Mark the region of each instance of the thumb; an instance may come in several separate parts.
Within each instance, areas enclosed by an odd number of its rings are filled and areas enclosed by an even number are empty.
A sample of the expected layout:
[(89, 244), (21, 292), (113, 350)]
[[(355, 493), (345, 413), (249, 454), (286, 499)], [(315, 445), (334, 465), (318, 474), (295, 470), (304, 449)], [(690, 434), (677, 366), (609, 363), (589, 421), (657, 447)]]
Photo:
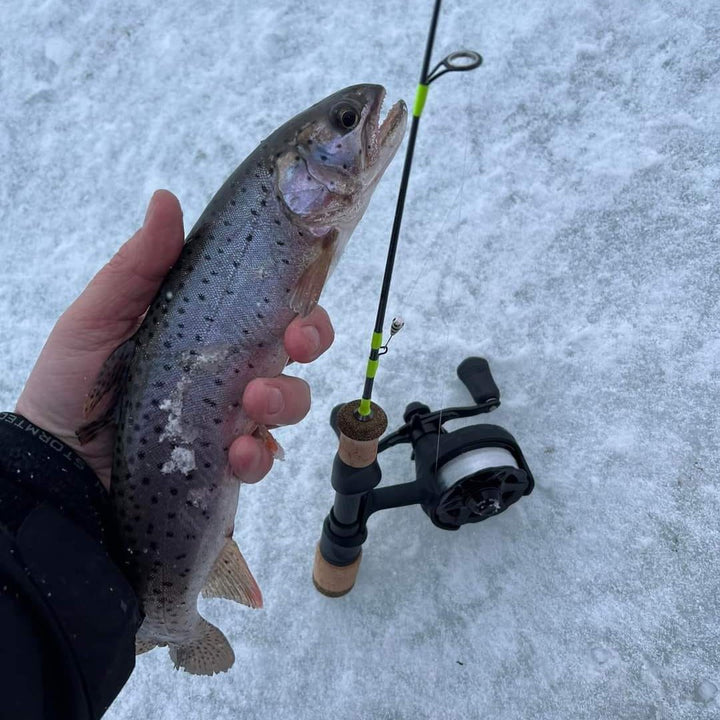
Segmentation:
[(170, 191), (158, 190), (151, 198), (142, 228), (120, 248), (113, 258), (101, 269), (74, 303), (70, 306), (61, 319), (64, 331), (85, 336), (80, 341), (86, 346), (92, 339), (98, 346), (117, 341), (134, 330), (140, 317), (144, 314), (166, 275), (177, 259), (182, 249), (184, 236), (181, 207), (177, 199)]

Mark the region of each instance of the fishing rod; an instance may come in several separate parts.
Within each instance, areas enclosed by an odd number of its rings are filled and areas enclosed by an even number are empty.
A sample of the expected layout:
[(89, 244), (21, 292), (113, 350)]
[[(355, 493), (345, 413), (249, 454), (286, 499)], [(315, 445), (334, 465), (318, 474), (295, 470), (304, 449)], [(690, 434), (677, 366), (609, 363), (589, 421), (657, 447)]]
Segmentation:
[[(477, 52), (464, 50), (451, 53), (429, 70), (442, 0), (435, 0), (419, 81), (415, 97), (412, 120), (367, 366), (362, 398), (333, 408), (330, 423), (339, 438), (339, 447), (334, 460), (331, 481), (335, 494), (334, 504), (325, 520), (313, 567), (313, 582), (319, 591), (331, 597), (339, 597), (350, 591), (355, 583), (367, 534), (367, 520), (373, 512), (418, 503), (438, 528), (457, 531), (462, 525), (479, 522), (502, 512), (534, 488), (534, 480), (518, 444), (510, 433), (496, 425), (473, 425), (449, 433), (443, 426), (447, 421), (489, 412), (500, 405), (500, 394), (485, 358), (469, 357), (458, 366), (457, 373), (475, 402), (470, 406), (446, 408), (434, 412), (421, 402), (410, 402), (404, 413), (404, 425), (381, 440), (387, 428), (387, 416), (381, 407), (371, 400), (380, 357), (388, 351), (388, 343), (404, 324), (401, 318), (393, 318), (388, 339), (383, 345), (383, 328), (418, 129), (431, 83), (446, 73), (473, 70), (482, 65), (482, 57)], [(382, 477), (377, 454), (400, 443), (411, 443), (416, 469), (416, 481), (376, 489)]]

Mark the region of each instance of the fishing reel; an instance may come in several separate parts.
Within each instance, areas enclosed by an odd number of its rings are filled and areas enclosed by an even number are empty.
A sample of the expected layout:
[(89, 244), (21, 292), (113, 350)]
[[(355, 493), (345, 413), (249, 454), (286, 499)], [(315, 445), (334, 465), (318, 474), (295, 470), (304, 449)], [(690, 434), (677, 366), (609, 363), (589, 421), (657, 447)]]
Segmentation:
[[(357, 415), (358, 402), (337, 406), (331, 414), (331, 425), (340, 439), (340, 447), (333, 464), (332, 485), (336, 492), (334, 505), (325, 521), (317, 550), (313, 577), (317, 589), (329, 596), (340, 596), (352, 589), (359, 566), (362, 546), (367, 538), (367, 520), (376, 511), (418, 504), (439, 529), (458, 531), (463, 525), (480, 522), (503, 512), (534, 489), (533, 477), (516, 439), (501, 427), (489, 424), (476, 424), (449, 431), (444, 426), (448, 421), (487, 413), (500, 406), (500, 394), (486, 359), (471, 356), (458, 365), (457, 374), (474, 400), (474, 405), (431, 411), (427, 405), (417, 402), (410, 403), (405, 410), (403, 426), (380, 439), (387, 425), (385, 414), (375, 403), (369, 420)], [(382, 473), (376, 456), (394, 445), (411, 444), (416, 476), (415, 481), (379, 488)]]

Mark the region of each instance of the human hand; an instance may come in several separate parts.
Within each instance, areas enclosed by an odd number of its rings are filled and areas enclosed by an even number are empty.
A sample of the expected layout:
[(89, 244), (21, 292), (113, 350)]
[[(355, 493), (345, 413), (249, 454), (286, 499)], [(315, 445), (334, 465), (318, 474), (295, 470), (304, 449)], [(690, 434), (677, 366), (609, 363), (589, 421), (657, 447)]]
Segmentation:
[[(84, 291), (61, 316), (49, 336), (18, 400), (15, 411), (64, 442), (86, 460), (105, 486), (109, 489), (116, 427), (112, 425), (104, 428), (90, 441), (81, 446), (74, 432), (89, 420), (83, 415), (83, 405), (107, 357), (136, 331), (165, 276), (180, 254), (184, 239), (182, 212), (177, 198), (168, 191), (159, 190), (150, 201), (143, 226), (94, 277)], [(310, 387), (301, 379), (281, 375), (275, 378), (253, 380), (246, 387), (241, 401), (248, 415), (259, 424), (273, 426), (297, 423), (308, 413), (310, 405)], [(305, 318), (298, 317), (289, 326), (284, 337), (285, 347), (291, 360), (303, 363), (311, 362), (328, 349), (335, 337), (327, 312), (318, 307)], [(256, 482), (266, 475), (273, 463), (272, 455), (262, 442), (250, 436), (242, 436), (231, 445), (228, 458), (233, 472), (245, 482)]]

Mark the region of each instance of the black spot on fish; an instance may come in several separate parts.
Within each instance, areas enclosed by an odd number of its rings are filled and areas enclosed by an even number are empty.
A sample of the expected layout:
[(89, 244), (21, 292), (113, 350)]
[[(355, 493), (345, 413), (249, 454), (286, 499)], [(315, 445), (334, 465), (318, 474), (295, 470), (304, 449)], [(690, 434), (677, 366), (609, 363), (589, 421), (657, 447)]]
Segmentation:
[(170, 531), (166, 531), (165, 535), (169, 538), (173, 538), (174, 536), (174, 532), (169, 530)]
[(180, 560), (186, 558), (187, 554), (186, 553), (182, 553), (176, 556), (175, 557), (176, 560)]
[(162, 584), (165, 587), (172, 587), (173, 585), (174, 584), (170, 581), (163, 581)]
[(209, 283), (209, 279), (207, 278), (202, 278), (202, 281), (200, 281), (204, 284), (208, 284)]
[(267, 203), (265, 199), (261, 199), (260, 202), (261, 206), (265, 207), (266, 205), (267, 207)]
[(214, 322), (214, 318), (210, 316), (204, 316), (204, 320), (211, 323)]
[(276, 240), (276, 244), (280, 246), (284, 246), (285, 244), (285, 242), (278, 240)]
[(177, 488), (171, 487), (169, 491), (172, 496), (177, 496), (178, 492)]
[(185, 303), (189, 303), (190, 302), (190, 298), (187, 296), (183, 296), (182, 298)]
[(164, 370), (169, 372), (172, 368), (172, 366), (168, 364), (164, 364), (163, 366)]
[(137, 454), (138, 459), (142, 460), (143, 459), (144, 459), (146, 454), (145, 453), (144, 451), (139, 451)]
[(200, 443), (201, 447), (205, 448), (210, 447), (211, 443), (208, 441), (201, 441)]
[(322, 161), (326, 161), (327, 160), (327, 156), (323, 155), (321, 155), (321, 159)]
[(223, 382), (222, 379), (218, 378), (215, 378), (214, 381), (215, 385), (220, 386), (224, 383)]
[(301, 238), (302, 237), (304, 236), (302, 231), (298, 230), (298, 234)]
[(232, 263), (235, 269), (240, 267), (240, 262), (235, 260), (234, 259)]
[(226, 294), (232, 295), (233, 293), (234, 295), (234, 290), (231, 288), (226, 288)]
[(179, 315), (180, 314), (185, 314), (185, 309), (181, 307), (179, 307), (177, 311)]
[(236, 201), (234, 200), (230, 200), (230, 204), (231, 206), (235, 206), (236, 205)]
[(154, 397), (151, 401), (151, 405), (155, 407), (159, 407), (159, 400), (155, 398)]
[(218, 247), (217, 250), (218, 254), (224, 254), (224, 249), (222, 247)]
[(264, 319), (264, 315), (260, 313), (257, 313), (257, 317), (260, 319)]
[(178, 332), (177, 331), (176, 336), (178, 339), (182, 339), (184, 338), (184, 334), (182, 332)]
[(266, 297), (263, 298), (263, 299), (266, 304), (270, 302), (268, 298)]
[(207, 462), (205, 462), (204, 465), (205, 468), (208, 469), (212, 466), (211, 463)]
[(229, 227), (231, 225), (230, 221), (226, 220), (224, 220), (223, 223), (224, 226)]
[(253, 238), (253, 237), (252, 233), (249, 233), (246, 237), (246, 241), (249, 242), (251, 242)]
[(203, 398), (203, 402), (204, 402), (212, 407), (216, 407), (218, 405), (212, 399), (208, 398)]
[(169, 341), (165, 341), (163, 344), (165, 348), (171, 348), (172, 346), (171, 342)]
[(191, 367), (189, 366), (191, 365), (184, 365), (182, 368), (184, 372), (190, 372)]
[(205, 260), (210, 261), (212, 259), (210, 255), (207, 253), (205, 253), (203, 257), (204, 257)]
[(155, 495), (154, 494), (151, 498), (151, 503), (154, 504), (158, 504), (158, 497)]
[(222, 423), (222, 419), (218, 418), (214, 418), (213, 421), (216, 425), (218, 425)]
[(282, 263), (287, 265), (289, 264), (289, 260), (285, 259), (287, 258), (282, 258), (281, 261), (284, 262)]
[(254, 365), (250, 362), (246, 363), (248, 364), (248, 368), (253, 369), (254, 369)]
[(162, 426), (158, 425), (157, 424), (154, 428), (154, 432), (158, 434), (160, 434), (164, 431), (163, 430)]
[(144, 420), (148, 421), (150, 420), (150, 416), (149, 413), (144, 413), (142, 417)]
[(240, 189), (241, 193), (246, 193), (246, 189), (245, 187), (241, 187)]
[(197, 334), (196, 333), (195, 339), (197, 342), (201, 342), (202, 340), (202, 339), (201, 335)]
[(200, 301), (204, 301), (206, 297), (204, 294), (198, 294), (198, 298)]
[(256, 217), (258, 216), (258, 211), (253, 208), (253, 209), (250, 210), (251, 214)]
[(153, 383), (153, 387), (157, 388), (161, 388), (164, 387), (164, 382), (162, 381), (157, 381)]

